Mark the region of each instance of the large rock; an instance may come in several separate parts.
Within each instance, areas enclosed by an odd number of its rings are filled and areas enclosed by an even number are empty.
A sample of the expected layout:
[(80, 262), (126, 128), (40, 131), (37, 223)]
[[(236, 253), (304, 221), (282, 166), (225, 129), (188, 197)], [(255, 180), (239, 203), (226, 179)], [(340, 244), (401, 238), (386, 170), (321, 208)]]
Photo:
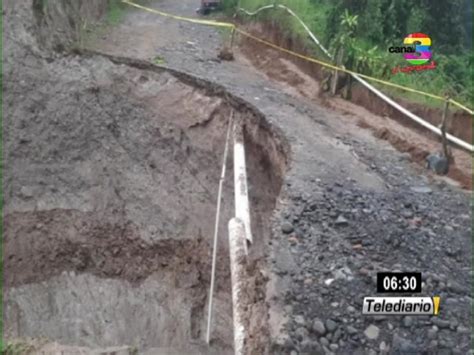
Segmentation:
[(318, 318), (316, 318), (313, 322), (313, 329), (315, 333), (319, 335), (323, 335), (326, 333), (326, 329), (324, 323)]
[(379, 335), (380, 331), (380, 330), (377, 326), (373, 325), (369, 325), (364, 332), (365, 335), (368, 339), (373, 340), (377, 339)]
[(294, 228), (292, 224), (286, 221), (281, 224), (281, 229), (283, 233), (288, 234), (292, 233), (294, 230)]
[(426, 159), (427, 164), (427, 168), (433, 171), (437, 174), (444, 175), (448, 173), (449, 167), (449, 163), (447, 158), (438, 153), (436, 154), (430, 154)]
[(328, 332), (332, 332), (337, 328), (337, 324), (334, 320), (330, 319), (328, 319), (325, 324), (326, 328)]

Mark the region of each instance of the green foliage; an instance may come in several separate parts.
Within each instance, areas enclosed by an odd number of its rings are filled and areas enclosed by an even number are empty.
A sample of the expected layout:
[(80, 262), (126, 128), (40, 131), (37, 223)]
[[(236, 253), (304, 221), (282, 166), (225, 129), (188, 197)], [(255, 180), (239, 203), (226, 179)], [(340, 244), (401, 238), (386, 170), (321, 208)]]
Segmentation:
[(464, 40), (466, 35), (463, 25), (463, 0), (436, 1), (426, 0), (422, 0), (420, 3), (425, 12), (426, 10), (426, 15), (422, 24), (422, 28), (428, 33), (429, 33), (440, 52), (448, 54), (453, 54), (461, 50), (464, 44)]
[(4, 355), (22, 355), (29, 354), (36, 349), (32, 345), (25, 341), (26, 342), (20, 341), (14, 341), (10, 342), (11, 341), (7, 342), (6, 343), (4, 347), (2, 345), (2, 350), (1, 354)]
[(341, 21), (340, 22), (340, 26), (342, 27), (344, 35), (348, 36), (349, 37), (353, 37), (355, 33), (355, 31), (358, 25), (358, 15), (351, 15), (347, 9), (345, 9), (343, 14), (340, 17)]
[(166, 63), (165, 59), (161, 56), (158, 55), (153, 58), (153, 63), (157, 65), (165, 65)]
[[(128, 5), (123, 3), (122, 0), (108, 0), (108, 9), (106, 18), (106, 22), (110, 25), (116, 25), (120, 23), (128, 10), (133, 9)], [(148, 2), (148, 0), (134, 0), (134, 2), (139, 4), (146, 5)]]
[[(472, 38), (472, 34), (466, 33), (466, 29), (472, 28), (472, 3), (468, 0), (435, 1), (431, 0), (276, 0), (276, 2), (286, 5), (295, 11), (332, 53), (336, 53), (341, 44), (344, 43), (344, 63), (346, 67), (399, 84), (441, 95), (450, 91), (455, 98), (468, 105), (473, 106), (472, 75), (473, 54), (469, 52), (470, 42), (466, 42), (466, 38)], [(433, 59), (436, 63), (437, 68), (431, 71), (391, 74), (391, 69), (398, 65), (403, 66), (409, 65), (402, 55), (388, 53), (388, 46), (402, 46), (404, 37), (412, 32), (424, 32), (433, 39)], [(264, 11), (258, 19), (266, 19), (278, 23), (284, 34), (291, 38), (298, 38), (308, 43), (307, 47), (312, 49), (313, 54), (322, 59), (328, 60), (311, 42), (299, 23), (282, 11)], [(252, 11), (262, 6), (275, 3), (275, 0), (240, 0), (243, 8)], [(419, 95), (396, 90), (393, 94), (433, 105), (433, 99), (427, 99)], [(224, 0), (224, 10), (233, 15), (238, 0)], [(383, 91), (394, 91), (384, 86)]]
[(106, 19), (109, 24), (114, 25), (118, 24), (122, 19), (124, 15), (125, 11), (125, 6), (128, 6), (124, 4), (123, 4), (121, 0), (109, 0), (108, 6), (108, 10)]
[(328, 16), (328, 30), (326, 39), (330, 38), (337, 34), (340, 30), (338, 19), (343, 12), (348, 10), (351, 14), (360, 16), (359, 25), (356, 36), (377, 45), (388, 43), (402, 43), (403, 38), (409, 33), (416, 32), (423, 32), (429, 34), (438, 51), (448, 54), (454, 53), (465, 45), (466, 27), (462, 24), (467, 21), (463, 19), (464, 0), (437, 1), (427, 0), (361, 0), (357, 1), (345, 0), (335, 0)]

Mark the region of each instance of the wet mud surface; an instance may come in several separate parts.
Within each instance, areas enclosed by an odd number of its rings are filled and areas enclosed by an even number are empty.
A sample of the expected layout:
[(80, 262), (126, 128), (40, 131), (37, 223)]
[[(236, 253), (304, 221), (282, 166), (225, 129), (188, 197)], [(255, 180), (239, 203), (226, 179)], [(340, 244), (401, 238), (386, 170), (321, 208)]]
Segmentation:
[[(18, 35), (18, 42), (11, 42), (4, 60), (7, 69), (5, 80), (6, 113), (5, 136), (6, 165), (4, 187), (6, 197), (4, 250), (6, 283), (4, 324), (7, 338), (45, 338), (67, 345), (95, 348), (125, 345), (153, 353), (185, 352), (200, 353), (227, 353), (232, 351), (232, 316), (226, 223), (231, 217), (233, 205), (232, 178), (225, 182), (220, 232), (214, 328), (211, 347), (204, 346), (214, 216), (226, 129), (231, 109), (235, 112), (235, 120), (243, 125), (249, 143), (248, 162), (258, 172), (251, 177), (250, 186), (255, 192), (255, 234), (260, 237), (253, 254), (254, 262), (249, 264), (249, 285), (254, 285), (249, 295), (253, 303), (262, 302), (263, 277), (256, 266), (269, 230), (266, 221), (274, 206), (281, 187), (286, 161), (286, 144), (255, 109), (210, 82), (158, 68), (147, 62), (102, 56), (89, 52), (49, 52), (25, 24), (9, 22)], [(32, 8), (15, 2), (6, 16), (33, 16)], [(260, 168), (263, 161), (267, 169)]]

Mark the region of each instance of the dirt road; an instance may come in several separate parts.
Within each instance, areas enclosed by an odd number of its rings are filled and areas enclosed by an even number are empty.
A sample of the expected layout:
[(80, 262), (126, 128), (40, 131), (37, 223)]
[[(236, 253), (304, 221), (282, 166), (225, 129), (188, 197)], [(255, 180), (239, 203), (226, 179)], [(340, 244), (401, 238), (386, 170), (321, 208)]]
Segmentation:
[[(230, 104), (207, 89), (166, 72), (115, 62), (101, 56), (45, 58), (37, 68), (8, 75), (11, 90), (24, 96), (26, 104), (13, 94), (6, 101), (24, 108), (10, 113), (19, 122), (7, 131), (7, 156), (13, 171), (6, 179), (6, 260), (10, 260), (12, 289), (6, 299), (12, 336), (48, 336), (69, 344), (95, 347), (135, 343), (141, 351), (160, 348), (186, 349), (187, 353), (207, 353), (202, 343), (209, 265), (207, 259), (213, 209), (212, 190), (218, 183), (220, 153)], [(301, 96), (291, 82), (270, 79), (269, 74), (254, 67), (255, 62), (238, 53), (233, 63), (217, 60), (224, 34), (212, 28), (181, 22), (132, 9), (122, 23), (85, 42), (90, 49), (117, 56), (160, 62), (165, 66), (220, 85), (232, 96), (247, 127), (251, 203), (255, 216), (257, 247), (252, 253), (253, 307), (249, 307), (250, 353), (293, 354), (465, 354), (470, 352), (472, 267), (470, 194), (427, 174), (405, 156), (358, 125), (358, 121)], [(360, 310), (363, 297), (375, 295), (375, 273), (387, 270), (422, 271), (425, 296), (441, 295), (442, 307), (441, 317), (363, 317)], [(228, 269), (224, 246), (221, 263), (214, 352), (224, 353), (231, 351)], [(196, 0), (164, 0), (150, 5), (183, 16), (195, 16)], [(231, 187), (227, 186), (224, 218), (232, 214)], [(57, 78), (43, 87), (38, 75)], [(27, 247), (36, 241), (37, 260)], [(29, 125), (19, 119), (23, 114), (32, 119)], [(287, 76), (300, 75), (291, 65)], [(184, 339), (195, 339), (192, 351)], [(108, 246), (117, 240), (117, 254)]]

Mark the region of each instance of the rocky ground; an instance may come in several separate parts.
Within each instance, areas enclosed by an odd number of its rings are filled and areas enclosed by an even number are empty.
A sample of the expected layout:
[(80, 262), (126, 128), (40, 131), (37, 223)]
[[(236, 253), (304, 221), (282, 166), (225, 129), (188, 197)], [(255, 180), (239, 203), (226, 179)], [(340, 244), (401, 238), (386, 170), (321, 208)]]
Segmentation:
[[(268, 185), (274, 185), (276, 164), (269, 164), (264, 155), (250, 164), (249, 175), (258, 172), (260, 183), (249, 193), (254, 196), (252, 206), (259, 206), (260, 224), (272, 227), (270, 237), (262, 232), (259, 253), (261, 272), (267, 276), (266, 299), (268, 318), (254, 316), (250, 321), (251, 329), (263, 331), (251, 333), (249, 353), (298, 354), (471, 354), (472, 262), (470, 193), (451, 185), (450, 181), (434, 178), (404, 155), (359, 126), (354, 116), (326, 108), (293, 92), (291, 86), (272, 79), (257, 69), (238, 51), (234, 62), (221, 61), (217, 57), (225, 36), (215, 29), (181, 22), (132, 9), (119, 25), (97, 35), (92, 33), (85, 43), (88, 48), (106, 53), (152, 61), (221, 84), (229, 92), (252, 104), (288, 143), (291, 153), (275, 212), (268, 209), (276, 192), (259, 194)], [(151, 160), (167, 154), (169, 146), (163, 144), (155, 156), (148, 150), (153, 138), (144, 133), (148, 128), (160, 129), (166, 120), (155, 121), (161, 84), (181, 85), (170, 76), (149, 77), (146, 83), (137, 69), (109, 63), (106, 59), (73, 57), (24, 62), (46, 78), (53, 73), (61, 78), (61, 84), (49, 84), (42, 89), (38, 80), (35, 90), (21, 81), (12, 82), (12, 87), (25, 96), (30, 104), (14, 114), (38, 112), (45, 121), (64, 102), (72, 108), (79, 87), (85, 107), (95, 105), (97, 86), (105, 86), (113, 107), (112, 117), (122, 117), (126, 121), (117, 123), (121, 134), (117, 137), (112, 118), (106, 115), (97, 124), (92, 115), (82, 116), (90, 130), (71, 132), (67, 139), (74, 143), (77, 135), (94, 137), (103, 128), (107, 133), (96, 137), (97, 152), (88, 151), (94, 158), (132, 171), (127, 175), (116, 167), (111, 173), (97, 170), (99, 165), (77, 164), (82, 147), (64, 143), (66, 158), (59, 146), (48, 150), (22, 122), (10, 130), (9, 160), (17, 159), (15, 172), (24, 174), (23, 185), (34, 180), (45, 192), (46, 207), (63, 208), (73, 205), (90, 213), (90, 200), (100, 206), (99, 223), (104, 217), (120, 225), (123, 214), (108, 215), (109, 208), (100, 204), (101, 198), (80, 199), (82, 185), (86, 194), (93, 194), (88, 186), (98, 186), (89, 171), (100, 171), (96, 177), (108, 177), (110, 194), (104, 197), (120, 212), (125, 197), (127, 217), (139, 226), (146, 241), (158, 232), (181, 234), (172, 228), (172, 218), (182, 217), (197, 204), (193, 201), (153, 198), (133, 183), (141, 180), (160, 197), (166, 195), (153, 178)], [(362, 297), (376, 294), (375, 274), (385, 270), (422, 271), (424, 279), (423, 296), (441, 295), (441, 313), (439, 317), (383, 317), (361, 316)], [(37, 160), (53, 156), (57, 168), (71, 169), (85, 176), (78, 188), (65, 183), (63, 191), (49, 191), (46, 187), (53, 173), (37, 169), (33, 175), (24, 167), (31, 164), (25, 157), (37, 151)], [(22, 190), (11, 175), (7, 180), (11, 212), (30, 212), (45, 206), (34, 204), (36, 190)], [(148, 231), (145, 207), (165, 209), (170, 203), (178, 203), (167, 224)], [(163, 0), (149, 5), (175, 14), (193, 16), (198, 2)], [(205, 138), (185, 132), (183, 140), (194, 139), (196, 163), (202, 152), (217, 151), (223, 142), (217, 137), (212, 148), (207, 147)], [(194, 180), (191, 172), (179, 172), (180, 159), (169, 161), (170, 170), (177, 172), (162, 178), (166, 181)], [(198, 117), (209, 117), (212, 103), (202, 99), (176, 117), (192, 117), (193, 110), (203, 110)], [(167, 103), (166, 108), (178, 107), (196, 92), (188, 88)], [(180, 137), (168, 132), (175, 156), (186, 150)], [(203, 203), (200, 214), (193, 217), (196, 221), (212, 219), (212, 208)], [(251, 143), (253, 153), (263, 149), (256, 142), (270, 139), (256, 130)], [(60, 126), (44, 135), (45, 141), (55, 141), (53, 134), (68, 132), (68, 126)], [(45, 111), (36, 104), (42, 94), (55, 103)], [(74, 87), (61, 102), (52, 95), (67, 87)], [(218, 167), (210, 164), (206, 176), (217, 176)], [(41, 149), (26, 150), (25, 145), (32, 141)], [(105, 136), (111, 147), (105, 148), (99, 143)], [(131, 102), (118, 99), (131, 91)], [(212, 132), (223, 132), (223, 120)], [(209, 186), (217, 186), (215, 178), (209, 178)], [(38, 119), (34, 124), (48, 132)], [(147, 125), (140, 127), (141, 118), (146, 118)], [(143, 155), (134, 156), (137, 146)], [(94, 285), (101, 285), (100, 280), (93, 279)], [(126, 186), (121, 182), (124, 177), (128, 176)], [(128, 155), (118, 154), (125, 148)], [(58, 181), (69, 181), (60, 175)], [(117, 285), (119, 295), (123, 285)]]
[[(302, 192), (290, 194), (291, 204), (282, 208), (281, 231), (275, 231), (274, 250), (288, 249), (293, 262), (285, 268), (281, 268), (280, 259), (273, 260), (275, 273), (288, 278), (289, 291), (281, 298), (290, 321), (283, 327), (290, 335), (281, 348), (282, 352), (315, 353), (331, 352), (346, 354), (468, 354), (471, 346), (470, 312), (472, 301), (469, 289), (472, 278), (470, 238), (471, 219), (468, 200), (445, 185), (428, 185), (421, 179), (412, 179), (403, 167), (404, 162), (391, 155), (370, 157), (371, 164), (390, 187), (383, 191), (376, 192), (361, 188), (351, 178), (338, 178), (331, 181), (314, 178)], [(421, 271), (423, 276), (423, 295), (441, 295), (443, 306), (439, 317), (413, 317), (361, 316), (362, 297), (376, 294), (376, 273), (382, 271)]]

